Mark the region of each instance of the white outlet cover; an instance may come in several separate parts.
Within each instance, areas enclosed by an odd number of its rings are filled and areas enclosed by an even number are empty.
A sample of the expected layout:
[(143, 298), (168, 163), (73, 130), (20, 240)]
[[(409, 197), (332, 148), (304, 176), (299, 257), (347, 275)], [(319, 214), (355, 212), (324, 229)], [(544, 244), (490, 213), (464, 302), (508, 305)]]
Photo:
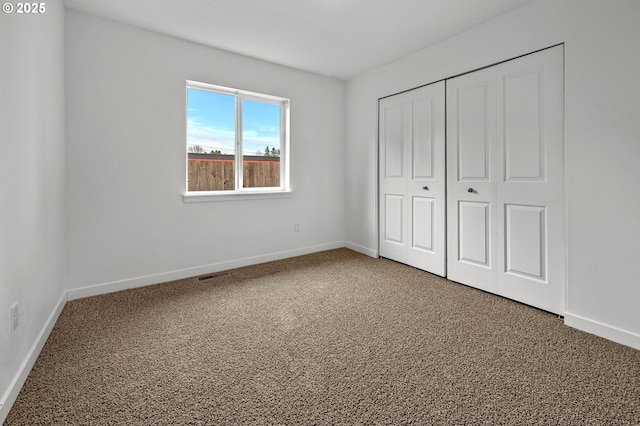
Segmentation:
[(19, 319), (18, 302), (15, 302), (11, 307), (11, 332), (13, 333), (17, 328), (19, 324)]

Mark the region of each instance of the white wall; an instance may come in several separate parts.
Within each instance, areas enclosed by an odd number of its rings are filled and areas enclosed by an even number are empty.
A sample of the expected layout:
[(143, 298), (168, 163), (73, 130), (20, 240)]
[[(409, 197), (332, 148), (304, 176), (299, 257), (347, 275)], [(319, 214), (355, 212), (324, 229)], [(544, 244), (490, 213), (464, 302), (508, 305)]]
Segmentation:
[[(31, 367), (27, 360), (32, 353), (37, 356), (41, 334), (47, 334), (64, 302), (65, 238), (64, 137), (64, 10), (60, 0), (47, 0), (46, 13), (39, 15), (0, 14), (0, 260), (0, 406), (0, 424), (3, 421)], [(19, 326), (12, 335), (10, 331), (10, 307), (16, 300), (19, 304)]]
[(347, 240), (349, 245), (373, 254), (377, 252), (376, 149), (377, 98), (425, 84), (559, 43), (565, 43), (565, 166), (567, 201), (568, 277), (566, 323), (640, 349), (640, 276), (637, 265), (640, 258), (640, 200), (638, 196), (640, 148), (640, 55), (637, 44), (640, 39), (640, 2), (629, 0), (540, 0), (410, 56), (352, 79), (347, 83), (346, 132), (346, 158)]
[[(81, 14), (68, 11), (66, 31), (68, 284), (71, 298), (105, 291), (105, 287), (88, 289), (84, 287), (106, 284), (109, 290), (152, 283), (189, 275), (344, 245), (344, 82), (303, 72)], [(187, 79), (291, 98), (291, 174), (293, 194), (290, 198), (278, 199), (185, 204), (182, 198), (185, 185), (185, 83)], [(294, 221), (301, 224), (302, 232), (294, 232)]]

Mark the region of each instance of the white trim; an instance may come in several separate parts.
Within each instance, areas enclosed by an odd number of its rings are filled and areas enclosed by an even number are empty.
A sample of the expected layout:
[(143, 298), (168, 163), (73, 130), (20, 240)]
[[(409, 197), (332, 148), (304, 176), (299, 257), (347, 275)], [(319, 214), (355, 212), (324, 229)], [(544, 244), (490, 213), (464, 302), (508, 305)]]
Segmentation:
[(564, 320), (564, 324), (573, 328), (613, 341), (632, 348), (640, 350), (640, 335), (638, 334), (596, 321), (585, 318), (581, 316), (568, 313), (565, 313)]
[[(235, 152), (234, 169), (235, 167), (234, 176), (234, 192), (242, 190), (243, 186), (244, 163), (243, 158), (244, 154), (243, 141), (244, 143), (243, 128), (243, 114), (242, 110), (243, 106), (243, 100), (237, 92), (234, 99), (235, 105)], [(188, 153), (187, 155), (187, 161), (188, 159)], [(186, 192), (189, 192), (188, 188)]]
[(279, 104), (285, 101), (289, 101), (288, 98), (255, 92), (238, 89), (190, 80), (186, 80), (187, 87), (190, 87), (199, 90), (211, 91), (213, 92), (235, 96), (241, 96), (249, 99), (262, 101), (266, 100), (274, 104)]
[(225, 201), (240, 201), (262, 199), (285, 198), (291, 197), (293, 191), (284, 191), (280, 190), (276, 191), (272, 190), (270, 191), (230, 191), (226, 192), (216, 191), (187, 192), (182, 194), (184, 203), (214, 202)]
[(68, 290), (68, 300), (72, 300), (115, 292), (123, 290), (151, 285), (207, 274), (278, 260), (309, 254), (317, 252), (345, 247), (344, 241), (338, 241), (329, 243), (261, 255), (194, 267), (165, 272), (104, 283)]
[(286, 191), (291, 191), (290, 170), (291, 159), (290, 152), (290, 135), (291, 131), (290, 110), (290, 99), (282, 102), (283, 113), (281, 115), (281, 129), (285, 129), (285, 131), (281, 133), (281, 137), (280, 156), (286, 161), (281, 161), (280, 170), (280, 177), (281, 187)]
[(373, 258), (378, 258), (379, 256), (378, 251), (373, 249), (370, 249), (360, 245), (350, 242), (346, 241), (348, 242), (345, 242), (345, 247), (365, 255), (369, 256)]
[(0, 401), (0, 424), (3, 424), (18, 396), (40, 353), (61, 313), (67, 301), (67, 293), (65, 290), (61, 295), (57, 303), (45, 323), (22, 363), (4, 395)]

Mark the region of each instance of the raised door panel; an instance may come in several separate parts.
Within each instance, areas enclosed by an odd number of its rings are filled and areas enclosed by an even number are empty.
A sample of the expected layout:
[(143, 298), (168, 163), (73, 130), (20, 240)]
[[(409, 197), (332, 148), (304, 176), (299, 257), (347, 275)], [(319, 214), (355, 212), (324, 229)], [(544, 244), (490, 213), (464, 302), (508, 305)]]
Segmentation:
[(504, 237), (504, 244), (506, 248), (506, 265), (505, 272), (514, 275), (524, 278), (538, 280), (546, 283), (547, 274), (546, 261), (547, 241), (546, 208), (542, 206), (534, 206), (512, 205), (506, 204), (505, 209), (506, 219)]
[(458, 157), (457, 166), (457, 181), (476, 181), (481, 180), (486, 181), (490, 179), (490, 130), (488, 96), (489, 82), (480, 82), (467, 87), (457, 88), (456, 112), (457, 148)]
[(430, 97), (422, 97), (412, 101), (412, 165), (413, 179), (433, 179), (436, 166), (434, 163), (435, 159), (434, 133), (433, 122), (434, 117), (433, 104), (433, 99)]
[(488, 203), (469, 202), (460, 201), (458, 211), (458, 233), (459, 237), (458, 244), (459, 250), (458, 257), (458, 261), (465, 262), (489, 268), (491, 267), (491, 209)]
[(396, 194), (386, 194), (384, 201), (384, 212), (385, 219), (383, 237), (385, 242), (400, 245), (405, 245), (404, 231), (405, 227), (404, 218), (404, 211), (403, 207), (404, 201), (404, 196)]
[(384, 119), (384, 161), (383, 165), (384, 171), (384, 175), (386, 179), (401, 179), (404, 177), (403, 158), (404, 143), (403, 138), (402, 105), (395, 105), (385, 110)]
[(545, 150), (543, 120), (544, 104), (541, 91), (542, 87), (542, 70), (538, 66), (533, 69), (504, 76), (504, 105), (503, 109), (504, 119), (504, 175), (506, 181), (521, 180), (545, 180)]
[(414, 250), (423, 251), (432, 255), (435, 249), (434, 238), (435, 213), (434, 209), (436, 201), (432, 198), (422, 197), (413, 197), (412, 206), (412, 241), (411, 246)]

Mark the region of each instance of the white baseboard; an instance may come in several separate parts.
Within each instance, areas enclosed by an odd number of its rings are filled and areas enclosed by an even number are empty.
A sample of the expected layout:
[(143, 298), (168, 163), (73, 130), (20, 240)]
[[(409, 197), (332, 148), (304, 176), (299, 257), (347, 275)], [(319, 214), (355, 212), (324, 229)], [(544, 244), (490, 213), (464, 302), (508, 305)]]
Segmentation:
[(564, 323), (569, 326), (606, 339), (640, 350), (640, 335), (589, 319), (573, 314), (565, 313), (564, 318)]
[(346, 241), (348, 242), (345, 242), (345, 247), (355, 251), (366, 255), (374, 258), (378, 258), (379, 257), (378, 252), (377, 250), (370, 249), (360, 245), (350, 242)]
[(3, 424), (20, 392), (40, 353), (61, 313), (67, 301), (67, 293), (63, 292), (53, 310), (49, 316), (33, 344), (28, 352), (17, 373), (0, 401), (0, 424)]
[(212, 264), (142, 276), (127, 279), (99, 284), (68, 290), (68, 300), (72, 300), (87, 297), (110, 293), (123, 290), (157, 284), (170, 281), (223, 271), (297, 256), (328, 250), (345, 247), (345, 241), (337, 241), (335, 242), (305, 247), (291, 250), (272, 253)]

